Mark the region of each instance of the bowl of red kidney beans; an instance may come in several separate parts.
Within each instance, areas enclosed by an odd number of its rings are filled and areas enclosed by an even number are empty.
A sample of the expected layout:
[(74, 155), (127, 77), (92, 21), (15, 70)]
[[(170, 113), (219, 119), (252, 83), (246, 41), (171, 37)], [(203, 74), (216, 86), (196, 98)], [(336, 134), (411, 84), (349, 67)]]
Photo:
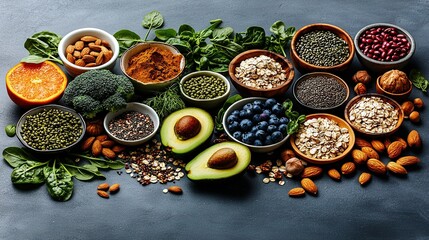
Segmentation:
[(416, 44), (411, 34), (407, 31), (399, 26), (387, 23), (375, 23), (366, 26), (359, 30), (354, 39), (354, 43), (356, 47), (356, 52), (360, 63), (370, 70), (378, 73), (385, 72), (392, 69), (402, 69), (409, 63), (416, 49)]

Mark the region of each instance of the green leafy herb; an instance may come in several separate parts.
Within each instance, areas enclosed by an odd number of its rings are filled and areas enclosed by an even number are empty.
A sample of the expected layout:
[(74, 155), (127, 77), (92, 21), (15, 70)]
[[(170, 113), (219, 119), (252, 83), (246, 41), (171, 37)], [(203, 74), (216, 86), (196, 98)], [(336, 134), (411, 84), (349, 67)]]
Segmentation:
[(138, 34), (135, 33), (129, 30), (124, 29), (117, 32), (113, 35), (117, 40), (119, 44), (120, 48), (120, 55), (121, 55), (129, 48), (135, 44), (141, 42), (143, 42)]
[(98, 170), (97, 166), (90, 164), (86, 164), (82, 166), (80, 166), (69, 164), (63, 163), (62, 165), (66, 168), (69, 173), (77, 179), (81, 181), (87, 181), (92, 179), (96, 177), (103, 179), (105, 179), (105, 176)]
[(236, 95), (231, 96), (227, 99), (223, 105), (223, 107), (219, 110), (217, 115), (215, 117), (215, 129), (218, 131), (222, 131), (224, 130), (222, 122), (223, 122), (223, 117), (225, 113), (225, 112), (233, 103), (238, 101), (242, 99), (242, 96), (238, 94), (234, 94)]
[(43, 168), (47, 165), (48, 165), (49, 161), (45, 162), (31, 163), (24, 163), (20, 165), (13, 170), (11, 174), (11, 177), (12, 183), (17, 184), (39, 184), (44, 182)]
[(113, 170), (121, 169), (124, 167), (124, 163), (123, 162), (119, 160), (115, 160), (115, 161), (98, 158), (85, 155), (84, 154), (70, 153), (70, 155), (87, 160), (89, 162), (93, 165), (99, 168), (106, 169), (115, 169)]
[(162, 120), (163, 119), (173, 112), (185, 108), (185, 104), (181, 98), (180, 99), (179, 90), (179, 86), (177, 83), (173, 83), (167, 90), (163, 92), (158, 93), (156, 96), (149, 98), (148, 99), (144, 101), (144, 103), (153, 108), (158, 114), (160, 119)]
[(301, 115), (296, 111), (293, 110), (293, 102), (289, 99), (288, 99), (282, 103), (283, 107), (285, 110), (285, 114), (288, 119), (289, 117), (289, 122), (287, 126), (287, 131), (288, 135), (291, 135), (295, 133), (299, 130), (299, 125), (305, 121), (306, 117), (305, 115)]
[(59, 201), (65, 201), (69, 200), (72, 195), (74, 183), (73, 184), (72, 176), (61, 163), (59, 168), (56, 168), (56, 162), (55, 160), (52, 167), (46, 166), (43, 169), (43, 173), (46, 180), (47, 189), (52, 198)]
[(16, 147), (8, 147), (3, 150), (3, 157), (6, 162), (12, 167), (15, 168), (20, 166), (21, 165), (26, 163), (33, 164), (35, 163), (34, 159), (32, 159), (31, 155), (22, 148)]
[(286, 28), (285, 24), (281, 21), (277, 21), (270, 27), (270, 31), (274, 34), (268, 39), (267, 40), (269, 41), (268, 45), (271, 46), (267, 49), (283, 54), (285, 56), (286, 56), (285, 49), (296, 32), (295, 27), (290, 27), (286, 29)]
[(412, 69), (410, 73), (410, 79), (414, 86), (419, 89), (423, 91), (423, 92), (427, 92), (427, 90), (429, 86), (429, 81), (425, 78), (421, 72), (416, 69)]
[(161, 27), (163, 24), (164, 20), (162, 15), (157, 11), (151, 11), (151, 12), (144, 16), (144, 18), (142, 22), (142, 26), (148, 30), (143, 40), (144, 41), (146, 41), (147, 38), (151, 30), (151, 29), (155, 29)]
[(47, 31), (44, 31), (37, 33), (32, 36), (25, 41), (24, 46), (28, 50), (30, 55), (22, 59), (21, 62), (34, 63), (40, 63), (44, 61), (49, 60), (56, 62), (60, 64), (63, 64), (59, 58), (58, 51), (58, 47), (61, 37), (55, 33)]
[(16, 134), (16, 125), (14, 124), (10, 124), (5, 127), (5, 132), (8, 137), (14, 137)]

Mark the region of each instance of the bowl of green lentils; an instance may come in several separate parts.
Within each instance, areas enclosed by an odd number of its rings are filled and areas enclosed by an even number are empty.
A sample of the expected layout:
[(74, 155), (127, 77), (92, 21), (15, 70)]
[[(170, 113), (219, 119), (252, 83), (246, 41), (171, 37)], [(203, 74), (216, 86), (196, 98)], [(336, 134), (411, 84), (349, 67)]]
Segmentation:
[(36, 107), (24, 113), (18, 121), (16, 128), (16, 134), (19, 140), (24, 146), (33, 151), (39, 153), (57, 153), (69, 150), (77, 145), (81, 141), (85, 134), (86, 125), (82, 116), (73, 109), (59, 105), (53, 104)]
[(210, 71), (198, 71), (189, 74), (183, 77), (180, 82), (180, 91), (186, 103), (195, 107), (206, 109), (212, 109), (221, 106), (225, 102), (229, 95), (231, 87), (228, 79), (224, 76), (222, 74)]

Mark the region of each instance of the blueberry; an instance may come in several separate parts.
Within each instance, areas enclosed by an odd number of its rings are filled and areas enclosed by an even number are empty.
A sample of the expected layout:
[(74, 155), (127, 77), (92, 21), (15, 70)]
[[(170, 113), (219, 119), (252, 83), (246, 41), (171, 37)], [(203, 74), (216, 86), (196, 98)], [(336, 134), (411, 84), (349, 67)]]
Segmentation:
[(255, 133), (259, 130), (257, 126), (255, 125), (253, 125), (250, 132)]
[(241, 108), (244, 110), (248, 109), (252, 109), (253, 108), (253, 104), (252, 103), (248, 103), (246, 104)]
[(281, 117), (279, 120), (280, 124), (288, 124), (289, 123), (289, 119), (286, 117)]
[(254, 139), (253, 145), (256, 146), (263, 146), (263, 144), (261, 140), (257, 139), (255, 141)]
[(251, 118), (253, 114), (252, 115), (252, 110), (250, 109), (246, 109), (244, 110), (240, 110), (239, 117), (242, 119), (247, 118)]
[(231, 115), (234, 115), (238, 117), (239, 115), (240, 110), (239, 112), (239, 110), (235, 110), (231, 112)]
[(283, 106), (279, 103), (275, 104), (271, 109), (272, 113), (277, 114), (275, 115), (280, 116), (284, 114)]
[(239, 117), (236, 115), (229, 115), (226, 120), (227, 124), (230, 124), (235, 121), (239, 121)]
[(255, 114), (254, 116), (253, 114), (252, 120), (255, 124), (261, 121), (260, 114)]
[(288, 133), (287, 132), (287, 124), (280, 124), (278, 128), (278, 132), (279, 131), (284, 134)]
[(261, 105), (253, 105), (252, 108), (253, 113), (261, 113), (262, 112), (262, 108)]
[(257, 139), (261, 139), (261, 140), (265, 139), (266, 135), (267, 135), (265, 131), (263, 130), (258, 130), (255, 132), (255, 136)]
[(267, 130), (268, 124), (269, 126), (268, 122), (264, 121), (262, 121), (258, 123), (257, 126), (259, 130), (265, 130), (263, 131)]
[(264, 103), (265, 108), (270, 109), (278, 102), (273, 98), (269, 98), (265, 101), (265, 105)]
[(278, 126), (279, 124), (279, 118), (275, 117), (271, 117), (268, 122), (270, 124), (268, 125), (273, 125)]
[(253, 105), (258, 105), (262, 106), (263, 104), (264, 103), (260, 100), (254, 100), (253, 103)]
[(247, 132), (248, 133), (244, 133), (242, 136), (242, 142), (248, 144), (253, 144), (253, 143), (255, 139), (255, 137), (253, 133)]
[(271, 134), (276, 131), (278, 131), (278, 127), (274, 125), (270, 125), (267, 127), (267, 131), (270, 135)]
[(267, 109), (264, 109), (262, 112), (262, 113), (268, 115), (266, 116), (270, 116), (272, 114), (271, 110)]
[(234, 132), (240, 129), (240, 125), (238, 121), (233, 121), (232, 123), (228, 124), (228, 129), (230, 132)]
[(273, 142), (271, 136), (267, 136), (264, 141), (264, 145), (269, 145), (273, 144)]
[(234, 138), (240, 141), (242, 140), (242, 132), (238, 131), (235, 131), (232, 135)]
[(275, 131), (271, 134), (271, 138), (274, 143), (280, 142), (283, 138), (283, 134), (279, 131)]
[(253, 123), (248, 119), (244, 119), (240, 121), (239, 125), (242, 131), (245, 132), (250, 131), (253, 125)]
[(266, 113), (261, 113), (260, 116), (260, 121), (268, 121), (269, 119), (269, 115), (265, 114)]

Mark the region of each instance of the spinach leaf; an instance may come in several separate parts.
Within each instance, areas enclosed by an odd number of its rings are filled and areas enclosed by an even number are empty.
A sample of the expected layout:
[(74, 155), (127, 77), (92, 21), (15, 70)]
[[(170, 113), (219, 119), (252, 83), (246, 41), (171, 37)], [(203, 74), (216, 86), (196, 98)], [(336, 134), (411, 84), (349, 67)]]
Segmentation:
[(60, 64), (63, 64), (59, 58), (58, 51), (58, 46), (60, 41), (62, 37), (52, 32), (47, 31), (43, 31), (33, 35), (25, 41), (24, 46), (29, 52), (30, 56), (26, 57), (21, 60), (22, 62), (33, 63), (40, 63), (46, 60), (51, 60)]
[(263, 49), (265, 46), (265, 30), (261, 27), (254, 26), (248, 28), (245, 34), (239, 43), (240, 44), (246, 49)]
[(9, 147), (3, 150), (3, 157), (8, 164), (12, 167), (14, 168), (18, 167), (23, 164), (27, 163), (31, 165), (35, 164), (36, 162), (29, 153), (24, 150), (24, 149), (17, 147)]
[(155, 31), (155, 34), (158, 39), (162, 41), (166, 41), (170, 38), (175, 38), (177, 36), (177, 32), (173, 29), (159, 29)]
[(119, 44), (120, 48), (120, 55), (122, 55), (126, 50), (132, 46), (137, 43), (142, 42), (142, 41), (139, 35), (129, 30), (124, 29), (117, 32), (113, 35), (115, 37)]
[(124, 163), (123, 162), (119, 160), (115, 160), (115, 161), (98, 158), (85, 155), (76, 153), (70, 153), (70, 155), (84, 159), (91, 163), (93, 165), (99, 168), (106, 169), (112, 169), (116, 170), (121, 169), (124, 167)]
[(227, 108), (229, 108), (233, 103), (242, 99), (242, 96), (238, 94), (236, 94), (231, 96), (224, 102), (223, 107), (219, 110), (217, 115), (215, 117), (215, 126), (216, 130), (221, 131), (223, 131), (224, 130), (222, 122), (223, 122), (223, 117)]
[(98, 177), (104, 179), (105, 179), (105, 177), (98, 169), (95, 165), (87, 164), (80, 166), (62, 163), (64, 164), (62, 164), (72, 176), (81, 181), (87, 181), (93, 179), (94, 177)]
[(152, 11), (143, 17), (142, 26), (148, 30), (143, 40), (144, 41), (146, 41), (147, 38), (151, 30), (151, 29), (155, 29), (161, 27), (163, 24), (164, 20), (162, 15), (157, 11)]
[(190, 32), (192, 34), (196, 33), (195, 32), (195, 31), (190, 25), (184, 24), (180, 26), (178, 32), (179, 35), (181, 35), (186, 32)]
[(291, 100), (289, 98), (282, 103), (282, 105), (285, 111), (285, 115), (288, 119), (289, 117), (289, 122), (287, 126), (287, 132), (290, 136), (291, 135), (295, 133), (298, 132), (300, 124), (304, 122), (306, 118), (306, 116), (305, 115), (301, 115), (296, 111), (293, 110), (293, 104)]
[(11, 174), (11, 177), (12, 183), (17, 184), (39, 184), (44, 182), (43, 168), (50, 162), (48, 160), (47, 162), (37, 163), (29, 164), (31, 163), (24, 163), (20, 165), (13, 170)]
[(277, 21), (270, 26), (270, 30), (273, 34), (270, 38), (266, 39), (269, 41), (270, 49), (282, 54), (286, 57), (285, 49), (289, 43), (295, 33), (295, 28), (293, 27), (286, 28), (285, 24), (281, 21)]
[(212, 37), (210, 40), (213, 42), (223, 42), (229, 40), (230, 34), (231, 36), (234, 30), (230, 27), (225, 27), (223, 28), (218, 28), (214, 29), (212, 33)]
[(73, 191), (74, 184), (72, 178), (72, 176), (61, 163), (59, 168), (56, 168), (56, 162), (54, 161), (53, 167), (45, 166), (43, 169), (43, 173), (46, 180), (47, 189), (52, 198), (58, 201), (65, 201), (69, 200), (72, 195)]

